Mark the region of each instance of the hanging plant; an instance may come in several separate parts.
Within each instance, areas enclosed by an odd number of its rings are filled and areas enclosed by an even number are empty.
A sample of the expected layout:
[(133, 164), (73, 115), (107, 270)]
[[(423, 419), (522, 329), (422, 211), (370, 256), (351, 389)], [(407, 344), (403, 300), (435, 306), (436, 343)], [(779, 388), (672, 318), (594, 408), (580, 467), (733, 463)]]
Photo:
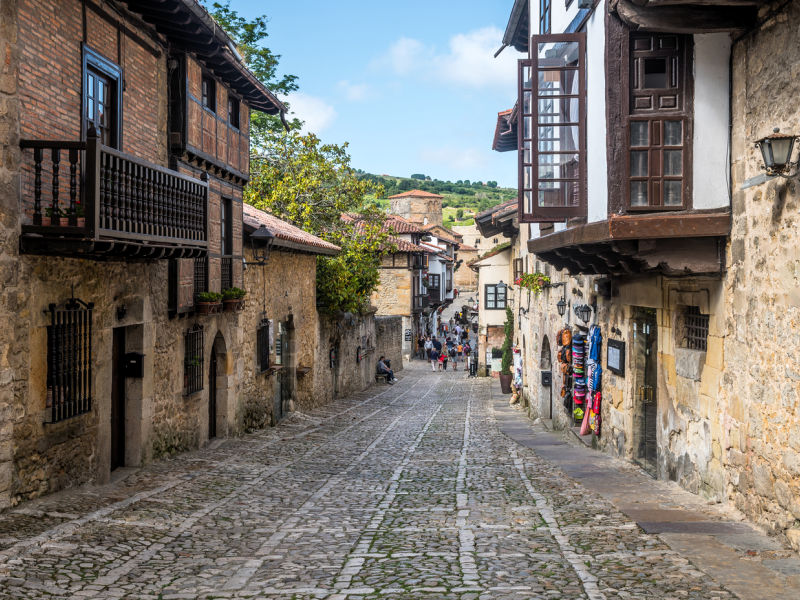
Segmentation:
[(551, 282), (550, 277), (539, 272), (533, 273), (525, 273), (515, 281), (515, 284), (535, 293), (536, 294), (540, 293), (545, 286)]

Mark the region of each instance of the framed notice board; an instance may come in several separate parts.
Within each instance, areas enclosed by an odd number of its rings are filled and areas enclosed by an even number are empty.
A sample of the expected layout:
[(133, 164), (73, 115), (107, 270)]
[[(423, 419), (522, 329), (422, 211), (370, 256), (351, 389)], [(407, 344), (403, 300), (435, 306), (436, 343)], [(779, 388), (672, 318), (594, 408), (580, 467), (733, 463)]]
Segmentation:
[(607, 342), (607, 368), (612, 372), (618, 375), (625, 376), (625, 342), (617, 340), (609, 339)]

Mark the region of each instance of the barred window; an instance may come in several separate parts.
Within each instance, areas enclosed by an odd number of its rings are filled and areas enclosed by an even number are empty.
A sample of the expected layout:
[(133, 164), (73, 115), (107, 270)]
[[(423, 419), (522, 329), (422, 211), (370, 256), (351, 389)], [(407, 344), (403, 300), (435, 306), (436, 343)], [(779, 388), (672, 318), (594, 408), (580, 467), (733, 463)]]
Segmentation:
[(187, 330), (185, 334), (184, 380), (184, 392), (186, 395), (194, 393), (203, 389), (203, 363), (204, 359), (203, 340), (203, 327), (196, 323), (192, 328)]
[(707, 339), (709, 328), (709, 315), (700, 313), (699, 307), (693, 306), (685, 308), (682, 316), (681, 339), (681, 347), (689, 349), (707, 351)]
[(283, 323), (279, 322), (277, 328), (275, 340), (275, 364), (279, 365), (283, 364), (283, 342), (284, 328)]
[(194, 258), (194, 297), (196, 298), (199, 293), (208, 291), (208, 260), (206, 256), (201, 257)]
[(262, 319), (256, 331), (257, 339), (257, 355), (260, 372), (265, 372), (270, 366), (271, 343), (272, 337), (272, 321), (268, 319)]
[(54, 423), (76, 416), (90, 412), (92, 401), (92, 329), (93, 303), (86, 303), (76, 298), (70, 298), (61, 309), (54, 304), (50, 304), (49, 308), (51, 323), (47, 328), (47, 392), (46, 405), (50, 412), (50, 422)]

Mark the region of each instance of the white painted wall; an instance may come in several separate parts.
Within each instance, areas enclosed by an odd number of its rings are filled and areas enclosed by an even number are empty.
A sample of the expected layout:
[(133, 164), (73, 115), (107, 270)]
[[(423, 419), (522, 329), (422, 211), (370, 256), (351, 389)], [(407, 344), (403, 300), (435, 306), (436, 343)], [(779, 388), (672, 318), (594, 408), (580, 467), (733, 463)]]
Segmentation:
[(728, 207), (730, 203), (729, 186), (729, 80), (730, 36), (726, 33), (694, 35), (695, 53), (694, 73), (695, 87), (695, 97), (693, 147), (693, 208), (700, 209)]
[[(605, 19), (601, 4), (592, 14), (587, 23), (587, 104), (586, 108), (587, 116), (586, 122), (587, 132), (587, 195), (588, 207), (587, 222), (604, 221), (608, 215), (608, 189), (606, 104), (605, 55)], [(573, 2), (573, 6), (577, 6), (577, 2)]]

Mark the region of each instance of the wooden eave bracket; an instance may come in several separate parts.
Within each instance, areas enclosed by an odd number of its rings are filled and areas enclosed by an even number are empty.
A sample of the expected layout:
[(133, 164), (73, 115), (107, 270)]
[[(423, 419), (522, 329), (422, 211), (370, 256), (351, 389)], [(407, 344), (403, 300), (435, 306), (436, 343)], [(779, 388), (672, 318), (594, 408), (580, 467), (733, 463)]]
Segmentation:
[(631, 30), (636, 31), (688, 34), (723, 32), (743, 32), (755, 25), (757, 21), (757, 6), (763, 3), (758, 0), (719, 0), (715, 2), (711, 0), (610, 0), (609, 10), (616, 12), (619, 17)]

